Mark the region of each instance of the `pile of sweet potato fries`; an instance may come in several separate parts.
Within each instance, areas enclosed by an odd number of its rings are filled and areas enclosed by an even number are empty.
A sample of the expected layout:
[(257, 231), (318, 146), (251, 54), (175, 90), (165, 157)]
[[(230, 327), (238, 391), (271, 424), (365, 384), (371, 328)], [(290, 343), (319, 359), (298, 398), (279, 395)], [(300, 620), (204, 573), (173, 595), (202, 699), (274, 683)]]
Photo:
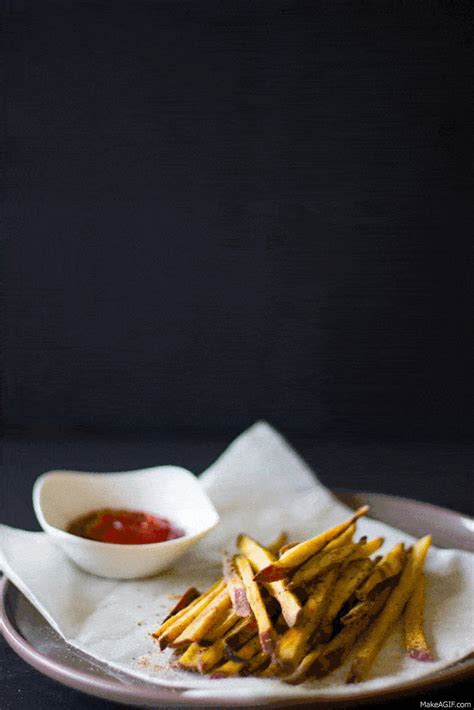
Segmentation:
[(431, 660), (432, 656), (423, 629), (424, 589), (423, 563), (431, 542), (431, 536), (422, 537), (407, 551), (401, 542), (383, 556), (370, 558), (384, 543), (384, 538), (354, 540), (357, 520), (369, 510), (364, 506), (345, 522), (304, 542), (288, 543), (283, 533), (267, 548), (243, 533), (237, 540), (238, 555), (224, 555), (223, 577), (202, 595), (194, 588), (187, 590), (159, 628), (152, 634), (162, 649), (173, 647), (180, 668), (221, 678), (242, 675), (279, 678), (293, 684), (325, 676), (341, 665), (353, 650), (353, 656), (347, 682), (360, 682), (367, 677), (377, 654), (397, 619), (404, 613), (405, 651), (416, 660)]

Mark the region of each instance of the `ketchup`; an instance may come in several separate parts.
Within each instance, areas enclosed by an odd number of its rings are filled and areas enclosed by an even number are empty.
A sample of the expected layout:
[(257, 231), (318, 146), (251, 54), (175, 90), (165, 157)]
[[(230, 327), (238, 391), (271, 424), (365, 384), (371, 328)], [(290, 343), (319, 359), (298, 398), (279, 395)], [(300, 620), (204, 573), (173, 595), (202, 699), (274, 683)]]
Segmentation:
[(154, 543), (166, 541), (181, 537), (185, 534), (183, 530), (175, 526), (168, 520), (145, 512), (105, 508), (93, 511), (74, 520), (66, 530), (70, 533), (85, 538), (101, 542), (133, 545)]

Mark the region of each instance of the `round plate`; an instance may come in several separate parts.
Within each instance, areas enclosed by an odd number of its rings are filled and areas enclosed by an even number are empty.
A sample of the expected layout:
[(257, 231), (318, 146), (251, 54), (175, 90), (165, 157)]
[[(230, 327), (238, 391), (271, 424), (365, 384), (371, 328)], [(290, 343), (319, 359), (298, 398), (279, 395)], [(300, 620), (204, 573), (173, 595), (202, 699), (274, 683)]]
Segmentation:
[[(198, 700), (184, 696), (182, 690), (153, 685), (116, 671), (69, 646), (53, 629), (11, 582), (5, 579), (1, 584), (0, 605), (0, 627), (7, 642), (25, 661), (42, 673), (68, 686), (94, 696), (130, 705), (155, 706), (160, 704), (186, 706), (215, 706), (215, 699), (203, 697)], [(474, 524), (472, 520), (452, 511), (408, 499), (371, 493), (336, 493), (337, 497), (352, 508), (368, 503), (371, 507), (371, 516), (416, 535), (427, 527), (424, 522), (428, 519), (435, 543), (441, 547), (454, 547), (474, 551), (472, 531)], [(466, 679), (474, 674), (473, 656), (427, 677), (403, 683), (394, 688), (354, 696), (322, 697), (315, 696), (267, 703), (271, 705), (292, 707), (298, 704), (305, 704), (330, 706), (347, 705), (348, 699), (352, 706), (365, 704), (368, 700), (382, 699), (414, 693)], [(218, 701), (218, 707), (232, 707), (253, 706), (251, 701), (243, 701), (237, 697), (227, 702)]]

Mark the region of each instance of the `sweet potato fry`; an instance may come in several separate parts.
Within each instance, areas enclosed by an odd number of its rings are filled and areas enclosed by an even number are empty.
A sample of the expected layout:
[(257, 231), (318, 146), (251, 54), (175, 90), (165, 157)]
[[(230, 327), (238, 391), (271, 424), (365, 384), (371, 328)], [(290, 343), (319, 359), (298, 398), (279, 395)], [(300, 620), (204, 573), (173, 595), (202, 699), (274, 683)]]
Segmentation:
[(381, 547), (385, 541), (383, 537), (378, 537), (358, 545), (348, 561), (352, 561), (369, 557)]
[(238, 621), (237, 624), (225, 633), (219, 633), (224, 628), (225, 622), (222, 623), (219, 628), (214, 631), (215, 641), (209, 646), (205, 647), (201, 647), (197, 660), (197, 670), (202, 673), (207, 673), (225, 657), (229, 657), (227, 643), (227, 639), (233, 635), (239, 634), (239, 647), (257, 633), (257, 627), (253, 620), (245, 618)]
[(204, 646), (210, 645), (216, 640), (222, 637), (236, 628), (238, 622), (242, 620), (231, 608), (220, 624), (213, 627), (200, 639), (200, 644)]
[(272, 555), (277, 555), (281, 548), (287, 544), (288, 539), (288, 535), (286, 531), (282, 531), (268, 546), (267, 544), (267, 549)]
[(355, 512), (353, 516), (344, 522), (306, 541), (302, 542), (286, 551), (281, 557), (272, 564), (258, 573), (257, 578), (259, 581), (266, 582), (276, 581), (285, 577), (293, 570), (297, 567), (303, 564), (311, 557), (323, 549), (323, 547), (336, 538), (349, 528), (357, 519), (368, 512), (368, 506), (364, 506)]
[(313, 579), (322, 575), (330, 569), (340, 564), (349, 558), (357, 547), (355, 543), (350, 543), (344, 546), (331, 549), (327, 551), (323, 550), (320, 554), (309, 559), (294, 575), (289, 584), (290, 588), (297, 588)]
[(258, 628), (255, 618), (253, 616), (249, 618), (241, 619), (230, 631), (225, 638), (225, 644), (226, 650), (230, 655), (232, 650), (239, 648), (244, 643), (253, 635), (257, 632)]
[(372, 560), (366, 558), (353, 561), (345, 565), (339, 574), (334, 587), (331, 591), (330, 599), (320, 624), (321, 630), (318, 640), (323, 641), (331, 636), (333, 628), (333, 623), (342, 608), (354, 594), (356, 590), (364, 581), (370, 573), (374, 563)]
[(300, 544), (299, 541), (290, 541), (281, 547), (278, 552), (278, 556), (281, 556), (286, 552), (297, 545)]
[(183, 610), (191, 604), (195, 600), (201, 596), (201, 593), (194, 587), (190, 587), (179, 599), (178, 601), (165, 618), (162, 623), (163, 624), (178, 613), (178, 612)]
[(199, 640), (205, 636), (207, 631), (212, 628), (213, 624), (220, 624), (226, 615), (228, 610), (231, 605), (231, 601), (226, 589), (223, 589), (204, 609), (182, 632), (182, 633), (169, 644), (173, 648), (177, 648), (184, 644), (191, 643)]
[(258, 653), (262, 650), (258, 636), (255, 636), (251, 639), (239, 649), (239, 656), (240, 660), (230, 660), (220, 666), (211, 674), (211, 678), (221, 678), (239, 675), (254, 655)]
[(208, 591), (203, 594), (188, 606), (171, 617), (160, 626), (152, 635), (153, 638), (158, 639), (161, 650), (165, 649), (171, 642), (178, 637), (181, 633), (205, 608), (217, 595), (225, 589), (225, 584), (222, 579), (213, 585)]
[(398, 575), (403, 567), (405, 556), (403, 543), (399, 543), (386, 554), (381, 559), (374, 568), (364, 584), (356, 591), (356, 597), (361, 601), (366, 600), (375, 588), (389, 578)]
[(364, 680), (368, 674), (375, 658), (387, 635), (399, 617), (414, 588), (416, 582), (422, 569), (425, 558), (431, 542), (431, 536), (427, 535), (416, 542), (412, 549), (397, 585), (391, 592), (383, 609), (370, 629), (352, 664), (347, 682), (354, 683)]
[(404, 614), (404, 624), (405, 642), (406, 650), (409, 656), (419, 661), (432, 661), (433, 657), (424, 633), (423, 623), (424, 619), (425, 585), (425, 578), (422, 571), (415, 584), (411, 595), (407, 603)]
[(198, 671), (198, 662), (199, 656), (203, 648), (199, 643), (195, 642), (191, 644), (186, 650), (179, 658), (176, 664), (176, 666), (184, 670), (194, 671), (194, 672)]
[(223, 573), (227, 588), (232, 604), (234, 611), (238, 616), (247, 617), (251, 615), (251, 609), (248, 601), (245, 587), (235, 567), (234, 557), (230, 557), (226, 554), (223, 558)]
[(244, 669), (242, 675), (250, 675), (255, 674), (260, 671), (267, 667), (270, 662), (269, 656), (262, 651), (259, 651), (249, 660)]
[(408, 654), (418, 660), (433, 660), (423, 629), (424, 591), (423, 564), (431, 542), (430, 535), (420, 539), (407, 552), (401, 542), (382, 557), (371, 558), (385, 541), (382, 537), (353, 541), (357, 519), (369, 510), (365, 506), (343, 523), (304, 542), (286, 544), (287, 537), (283, 533), (267, 548), (246, 535), (240, 535), (237, 541), (238, 555), (224, 557), (224, 576), (201, 596), (193, 587), (186, 591), (153, 635), (163, 649), (169, 646), (174, 650), (174, 664), (189, 671), (205, 673), (217, 678), (251, 675), (265, 678), (276, 677), (293, 684), (328, 674), (341, 665), (357, 643), (347, 682), (354, 683), (364, 680), (370, 672), (374, 659), (394, 624), (404, 613), (405, 644)]
[(310, 594), (304, 607), (298, 625), (287, 630), (280, 639), (276, 649), (276, 662), (287, 672), (293, 671), (307, 651), (308, 641), (319, 624), (329, 600), (329, 594), (337, 575), (337, 569), (332, 569), (318, 582)]
[(235, 559), (236, 567), (246, 588), (249, 603), (256, 620), (258, 628), (260, 641), (263, 651), (269, 655), (273, 652), (275, 644), (275, 633), (267, 610), (262, 598), (259, 587), (253, 579), (253, 572), (249, 561), (242, 555), (237, 555)]
[[(286, 622), (289, 627), (293, 626), (296, 622), (301, 612), (302, 607), (298, 599), (287, 587), (286, 581), (281, 580), (267, 584), (266, 587), (270, 594), (277, 600), (280, 605), (283, 616)], [(237, 540), (237, 545), (239, 550), (249, 561), (254, 572), (257, 572), (273, 562), (276, 558), (273, 554), (247, 535), (240, 535)]]
[(203, 674), (207, 673), (225, 658), (224, 638), (220, 638), (213, 643), (212, 645), (204, 648), (202, 646), (196, 660), (197, 670)]
[(320, 678), (333, 671), (343, 663), (357, 639), (367, 627), (372, 619), (382, 608), (388, 597), (390, 590), (386, 589), (378, 593), (376, 602), (372, 605), (371, 614), (360, 618), (352, 624), (345, 627), (327, 644), (318, 646), (304, 657), (298, 667), (293, 674), (285, 678), (285, 682), (292, 684), (298, 684), (309, 678)]
[(356, 604), (345, 614), (339, 619), (340, 623), (345, 626), (349, 625), (355, 622), (359, 619), (369, 614), (374, 602), (370, 600), (364, 600), (366, 601), (361, 601)]

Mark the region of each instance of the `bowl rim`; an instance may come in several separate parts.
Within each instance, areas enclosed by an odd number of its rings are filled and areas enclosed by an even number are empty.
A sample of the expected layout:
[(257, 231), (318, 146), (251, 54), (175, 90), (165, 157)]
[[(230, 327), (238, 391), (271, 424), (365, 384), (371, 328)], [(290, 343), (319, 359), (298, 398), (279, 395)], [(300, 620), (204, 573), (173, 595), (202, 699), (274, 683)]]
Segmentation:
[[(93, 549), (112, 550), (116, 553), (120, 550), (141, 550), (158, 548), (163, 549), (181, 545), (186, 541), (190, 542), (198, 539), (215, 528), (220, 521), (220, 517), (213, 503), (200, 483), (198, 478), (188, 470), (182, 467), (166, 464), (162, 466), (157, 466), (129, 471), (109, 472), (90, 472), (61, 469), (53, 469), (42, 474), (35, 480), (32, 491), (33, 509), (41, 527), (47, 534), (74, 544), (86, 544)], [(133, 544), (111, 543), (93, 540), (75, 535), (49, 522), (44, 515), (41, 503), (41, 492), (46, 481), (56, 476), (87, 477), (93, 478), (98, 475), (102, 477), (116, 477), (149, 474), (158, 468), (166, 468), (175, 469), (177, 473), (182, 474), (197, 485), (204, 497), (211, 518), (208, 524), (193, 534), (187, 533), (177, 538), (161, 542)]]

